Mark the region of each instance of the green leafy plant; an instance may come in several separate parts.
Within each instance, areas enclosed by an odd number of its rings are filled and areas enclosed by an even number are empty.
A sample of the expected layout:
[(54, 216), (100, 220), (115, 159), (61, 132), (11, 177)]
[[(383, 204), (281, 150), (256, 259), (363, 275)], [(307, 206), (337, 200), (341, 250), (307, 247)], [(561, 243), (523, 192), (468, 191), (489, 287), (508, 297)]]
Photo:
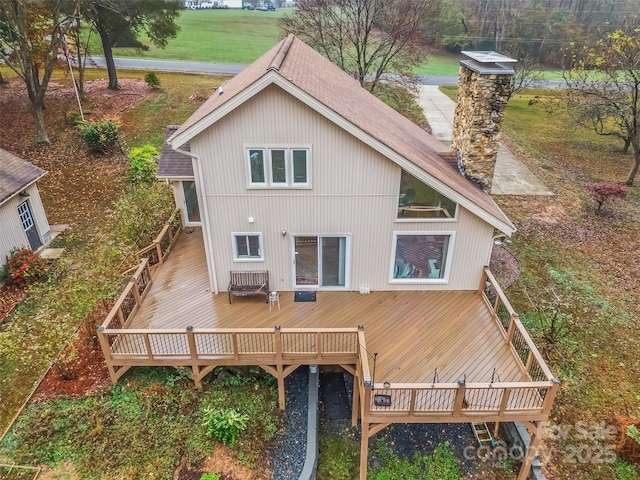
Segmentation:
[(70, 111), (66, 113), (66, 120), (72, 125), (76, 126), (82, 122), (82, 116), (80, 112), (74, 111)]
[(224, 444), (233, 447), (239, 433), (246, 430), (249, 417), (240, 413), (233, 408), (221, 409), (216, 409), (209, 406), (204, 411), (204, 419), (202, 424), (207, 430), (206, 434), (208, 438), (215, 437)]
[(0, 278), (10, 284), (25, 285), (31, 284), (37, 281), (47, 274), (50, 268), (50, 264), (39, 255), (38, 253), (26, 248), (12, 250), (7, 258), (6, 264), (3, 268)]
[(82, 134), (84, 141), (92, 151), (96, 151), (106, 153), (108, 149), (118, 141), (119, 135), (119, 123), (117, 119), (106, 117), (93, 122), (80, 123), (78, 127)]
[(200, 478), (200, 480), (220, 480), (220, 475), (217, 473), (204, 473)]
[(640, 430), (635, 426), (637, 425), (629, 425), (627, 429), (626, 430), (626, 435), (640, 445)]
[(145, 183), (150, 184), (156, 181), (155, 176), (157, 168), (158, 150), (154, 147), (150, 145), (146, 145), (132, 149), (128, 156), (130, 163), (130, 169), (126, 177), (133, 183)]
[(152, 88), (156, 88), (160, 86), (160, 80), (158, 76), (155, 71), (149, 71), (144, 77), (145, 82)]

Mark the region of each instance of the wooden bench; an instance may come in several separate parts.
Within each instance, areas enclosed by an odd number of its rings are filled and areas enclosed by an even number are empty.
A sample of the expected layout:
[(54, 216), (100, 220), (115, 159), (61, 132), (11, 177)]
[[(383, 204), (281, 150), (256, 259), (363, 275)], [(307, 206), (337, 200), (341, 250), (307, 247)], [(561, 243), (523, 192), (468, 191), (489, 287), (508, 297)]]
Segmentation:
[(269, 302), (269, 272), (265, 270), (263, 271), (230, 271), (230, 280), (228, 288), (229, 302), (231, 305), (233, 296), (243, 296), (264, 295), (267, 303)]

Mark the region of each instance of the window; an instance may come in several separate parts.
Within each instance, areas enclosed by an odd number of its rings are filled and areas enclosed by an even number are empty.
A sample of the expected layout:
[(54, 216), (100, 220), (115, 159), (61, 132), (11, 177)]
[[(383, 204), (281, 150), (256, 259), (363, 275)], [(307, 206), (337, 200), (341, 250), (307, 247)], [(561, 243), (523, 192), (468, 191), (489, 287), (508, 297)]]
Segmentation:
[(282, 149), (270, 149), (271, 161), (271, 184), (287, 184), (287, 175), (286, 154), (286, 150)]
[(435, 219), (442, 220), (455, 218), (457, 204), (424, 183), (403, 170), (401, 177), (397, 216), (398, 220)]
[(310, 186), (309, 148), (251, 148), (247, 150), (248, 156), (249, 186), (294, 187)]
[(308, 185), (308, 150), (302, 150), (296, 149), (292, 151), (293, 184), (301, 184)]
[(263, 259), (262, 252), (262, 241), (260, 233), (233, 233), (234, 261), (257, 261)]
[(395, 233), (394, 252), (391, 280), (401, 280), (405, 282), (426, 282), (430, 280), (446, 280), (452, 240), (452, 234), (412, 233)]
[(249, 168), (251, 181), (249, 182), (253, 185), (266, 185), (266, 180), (264, 158), (264, 150), (258, 149), (249, 149)]

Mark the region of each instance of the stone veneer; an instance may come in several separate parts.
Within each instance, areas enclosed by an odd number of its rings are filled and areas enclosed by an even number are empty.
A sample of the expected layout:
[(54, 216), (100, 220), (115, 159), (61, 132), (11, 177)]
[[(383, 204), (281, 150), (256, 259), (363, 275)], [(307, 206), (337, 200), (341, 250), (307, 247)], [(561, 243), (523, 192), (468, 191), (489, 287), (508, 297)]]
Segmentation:
[(461, 64), (458, 82), (458, 97), (455, 109), (451, 147), (453, 151), (457, 153), (459, 168), (463, 174), (477, 182), (486, 192), (491, 190), (495, 166), (501, 133), (502, 122), (509, 95), (511, 74), (481, 74)]

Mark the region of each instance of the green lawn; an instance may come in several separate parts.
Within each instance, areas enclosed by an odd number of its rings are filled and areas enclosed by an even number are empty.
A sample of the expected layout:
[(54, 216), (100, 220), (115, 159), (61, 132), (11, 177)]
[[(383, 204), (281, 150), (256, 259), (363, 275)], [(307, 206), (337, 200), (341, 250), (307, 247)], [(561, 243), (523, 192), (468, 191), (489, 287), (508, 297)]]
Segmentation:
[[(180, 31), (175, 39), (170, 40), (168, 46), (164, 49), (155, 48), (147, 39), (142, 38), (143, 43), (149, 46), (149, 50), (144, 52), (135, 49), (123, 48), (114, 49), (114, 56), (146, 57), (151, 58), (239, 64), (250, 64), (280, 40), (281, 34), (278, 25), (278, 20), (293, 9), (284, 8), (273, 12), (216, 9), (210, 10), (184, 10), (178, 20)], [(101, 50), (97, 41), (93, 47)]]

